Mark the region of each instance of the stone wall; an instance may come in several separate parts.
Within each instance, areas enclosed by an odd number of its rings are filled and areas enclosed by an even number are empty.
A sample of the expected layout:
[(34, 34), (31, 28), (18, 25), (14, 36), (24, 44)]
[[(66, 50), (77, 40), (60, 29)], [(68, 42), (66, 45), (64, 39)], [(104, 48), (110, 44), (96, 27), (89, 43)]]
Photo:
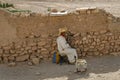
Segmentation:
[(5, 19), (7, 20), (10, 25), (16, 29), (16, 33), (17, 39), (16, 39), (13, 41), (11, 41), (7, 44), (1, 44), (0, 49), (0, 62), (2, 63), (21, 62), (26, 62), (30, 65), (35, 64), (40, 64), (38, 63), (42, 60), (48, 61), (52, 60), (52, 56), (55, 50), (56, 51), (57, 50), (56, 39), (58, 35), (58, 30), (61, 26), (62, 27), (66, 26), (73, 35), (73, 36), (68, 35), (68, 41), (72, 47), (76, 48), (78, 53), (79, 57), (86, 56), (99, 56), (111, 54), (115, 55), (119, 55), (120, 50), (119, 45), (120, 47), (120, 29), (119, 31), (120, 25), (119, 18), (116, 18), (114, 17), (110, 14), (105, 12), (104, 10), (96, 9), (78, 10), (78, 9), (73, 13), (71, 13), (67, 15), (61, 16), (51, 16), (47, 15), (45, 16), (40, 14), (26, 13), (19, 13), (15, 14), (7, 13), (8, 14), (7, 16), (5, 12), (3, 15), (6, 15)]

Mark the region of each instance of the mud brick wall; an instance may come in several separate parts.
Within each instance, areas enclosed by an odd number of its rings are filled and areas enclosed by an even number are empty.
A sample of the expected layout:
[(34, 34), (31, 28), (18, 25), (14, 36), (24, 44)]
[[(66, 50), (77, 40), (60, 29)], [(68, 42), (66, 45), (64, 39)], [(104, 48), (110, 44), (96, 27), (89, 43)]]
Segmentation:
[[(120, 23), (119, 18), (116, 18), (110, 14), (105, 12), (104, 10), (96, 9), (89, 9), (81, 10), (77, 9), (74, 13), (69, 13), (68, 15), (60, 16), (53, 16), (31, 13), (14, 13), (16, 14), (9, 13), (3, 10), (0, 10), (1, 23), (0, 28), (1, 32), (3, 33), (0, 35), (5, 37), (0, 38), (0, 63), (22, 62), (26, 62), (30, 65), (35, 64), (39, 64), (41, 60), (47, 61), (51, 61), (52, 59), (53, 54), (57, 49), (56, 39), (58, 36), (58, 29), (65, 26), (69, 29), (69, 31), (74, 35), (72, 36), (68, 35), (68, 41), (73, 48), (76, 48), (79, 57), (94, 56), (111, 55), (109, 54), (115, 55), (119, 55), (120, 51)], [(5, 41), (6, 44), (5, 44), (1, 41)], [(7, 38), (7, 41), (3, 40)], [(9, 31), (9, 32), (7, 35), (6, 33)], [(12, 34), (13, 35), (15, 36), (13, 38)], [(7, 31), (3, 31), (5, 30), (9, 30)], [(8, 34), (12, 33), (11, 35)], [(4, 26), (4, 30), (3, 29)]]

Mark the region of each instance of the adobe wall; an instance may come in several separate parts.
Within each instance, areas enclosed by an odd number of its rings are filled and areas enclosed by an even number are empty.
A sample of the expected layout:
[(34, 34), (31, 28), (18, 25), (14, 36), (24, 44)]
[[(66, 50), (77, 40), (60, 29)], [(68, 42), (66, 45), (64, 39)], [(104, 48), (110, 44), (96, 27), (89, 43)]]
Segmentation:
[[(120, 24), (119, 19), (114, 17), (108, 13), (107, 13), (103, 10), (95, 9), (93, 9), (89, 10), (77, 10), (76, 12), (68, 14), (69, 15), (59, 16), (51, 16), (47, 15), (45, 16), (41, 14), (36, 14), (30, 13), (32, 14), (24, 13), (26, 14), (21, 13), (13, 14), (3, 11), (5, 10), (0, 10), (0, 17), (4, 17), (5, 21), (5, 23), (0, 23), (0, 29), (2, 33), (2, 27), (5, 25), (7, 31), (1, 34), (4, 38), (8, 38), (10, 40), (6, 42), (8, 44), (1, 44), (0, 49), (0, 62), (3, 63), (16, 62), (20, 62), (27, 61), (29, 65), (30, 64), (37, 64), (42, 60), (48, 61), (52, 60), (52, 56), (53, 54), (57, 49), (56, 43), (56, 39), (58, 35), (58, 29), (61, 27), (67, 27), (74, 35), (73, 37), (69, 36), (69, 42), (71, 42), (71, 46), (77, 49), (77, 50), (79, 57), (84, 56), (90, 56), (101, 55), (99, 56), (111, 54), (115, 55), (119, 53), (120, 49)], [(9, 34), (7, 35), (3, 35), (7, 32), (9, 32)], [(3, 38), (1, 39), (0, 37), (1, 42), (5, 40)]]

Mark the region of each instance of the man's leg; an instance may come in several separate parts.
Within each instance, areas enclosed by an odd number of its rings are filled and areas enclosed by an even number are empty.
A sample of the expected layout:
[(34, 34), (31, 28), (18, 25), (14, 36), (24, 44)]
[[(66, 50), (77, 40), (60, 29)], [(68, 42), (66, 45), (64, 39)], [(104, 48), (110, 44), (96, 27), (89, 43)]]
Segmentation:
[(64, 61), (63, 60), (63, 56), (60, 55), (60, 64), (61, 66)]
[(71, 48), (68, 49), (65, 49), (65, 52), (68, 57), (68, 59), (70, 63), (74, 63), (75, 61), (75, 56), (77, 60), (78, 58), (77, 53), (75, 49)]

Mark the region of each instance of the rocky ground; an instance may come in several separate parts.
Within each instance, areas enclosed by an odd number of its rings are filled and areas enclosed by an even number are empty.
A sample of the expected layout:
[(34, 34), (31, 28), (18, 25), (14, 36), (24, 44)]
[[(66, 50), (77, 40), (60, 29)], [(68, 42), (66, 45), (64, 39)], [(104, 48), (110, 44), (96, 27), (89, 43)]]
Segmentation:
[(0, 1), (5, 1), (11, 3), (13, 3), (14, 4), (16, 8), (21, 9), (30, 10), (34, 12), (41, 13), (46, 13), (49, 7), (52, 8), (54, 8), (60, 10), (66, 10), (70, 11), (76, 9), (76, 8), (85, 7), (98, 7), (98, 8), (106, 10), (108, 12), (109, 12), (115, 16), (120, 17), (120, 10), (119, 12), (120, 8), (120, 1), (118, 0), (18, 0), (20, 1), (16, 0), (2, 0)]
[(23, 65), (23, 63), (18, 63), (16, 67), (9, 67), (6, 65), (2, 65), (1, 63), (0, 68), (0, 80), (119, 80), (120, 78), (120, 56), (104, 56), (100, 57), (90, 57), (86, 58), (86, 59), (88, 63), (88, 71), (85, 73), (80, 73), (78, 74), (74, 73), (75, 67), (74, 65), (62, 64), (64, 65), (54, 64), (50, 62), (43, 62), (40, 64), (36, 66), (33, 66)]

